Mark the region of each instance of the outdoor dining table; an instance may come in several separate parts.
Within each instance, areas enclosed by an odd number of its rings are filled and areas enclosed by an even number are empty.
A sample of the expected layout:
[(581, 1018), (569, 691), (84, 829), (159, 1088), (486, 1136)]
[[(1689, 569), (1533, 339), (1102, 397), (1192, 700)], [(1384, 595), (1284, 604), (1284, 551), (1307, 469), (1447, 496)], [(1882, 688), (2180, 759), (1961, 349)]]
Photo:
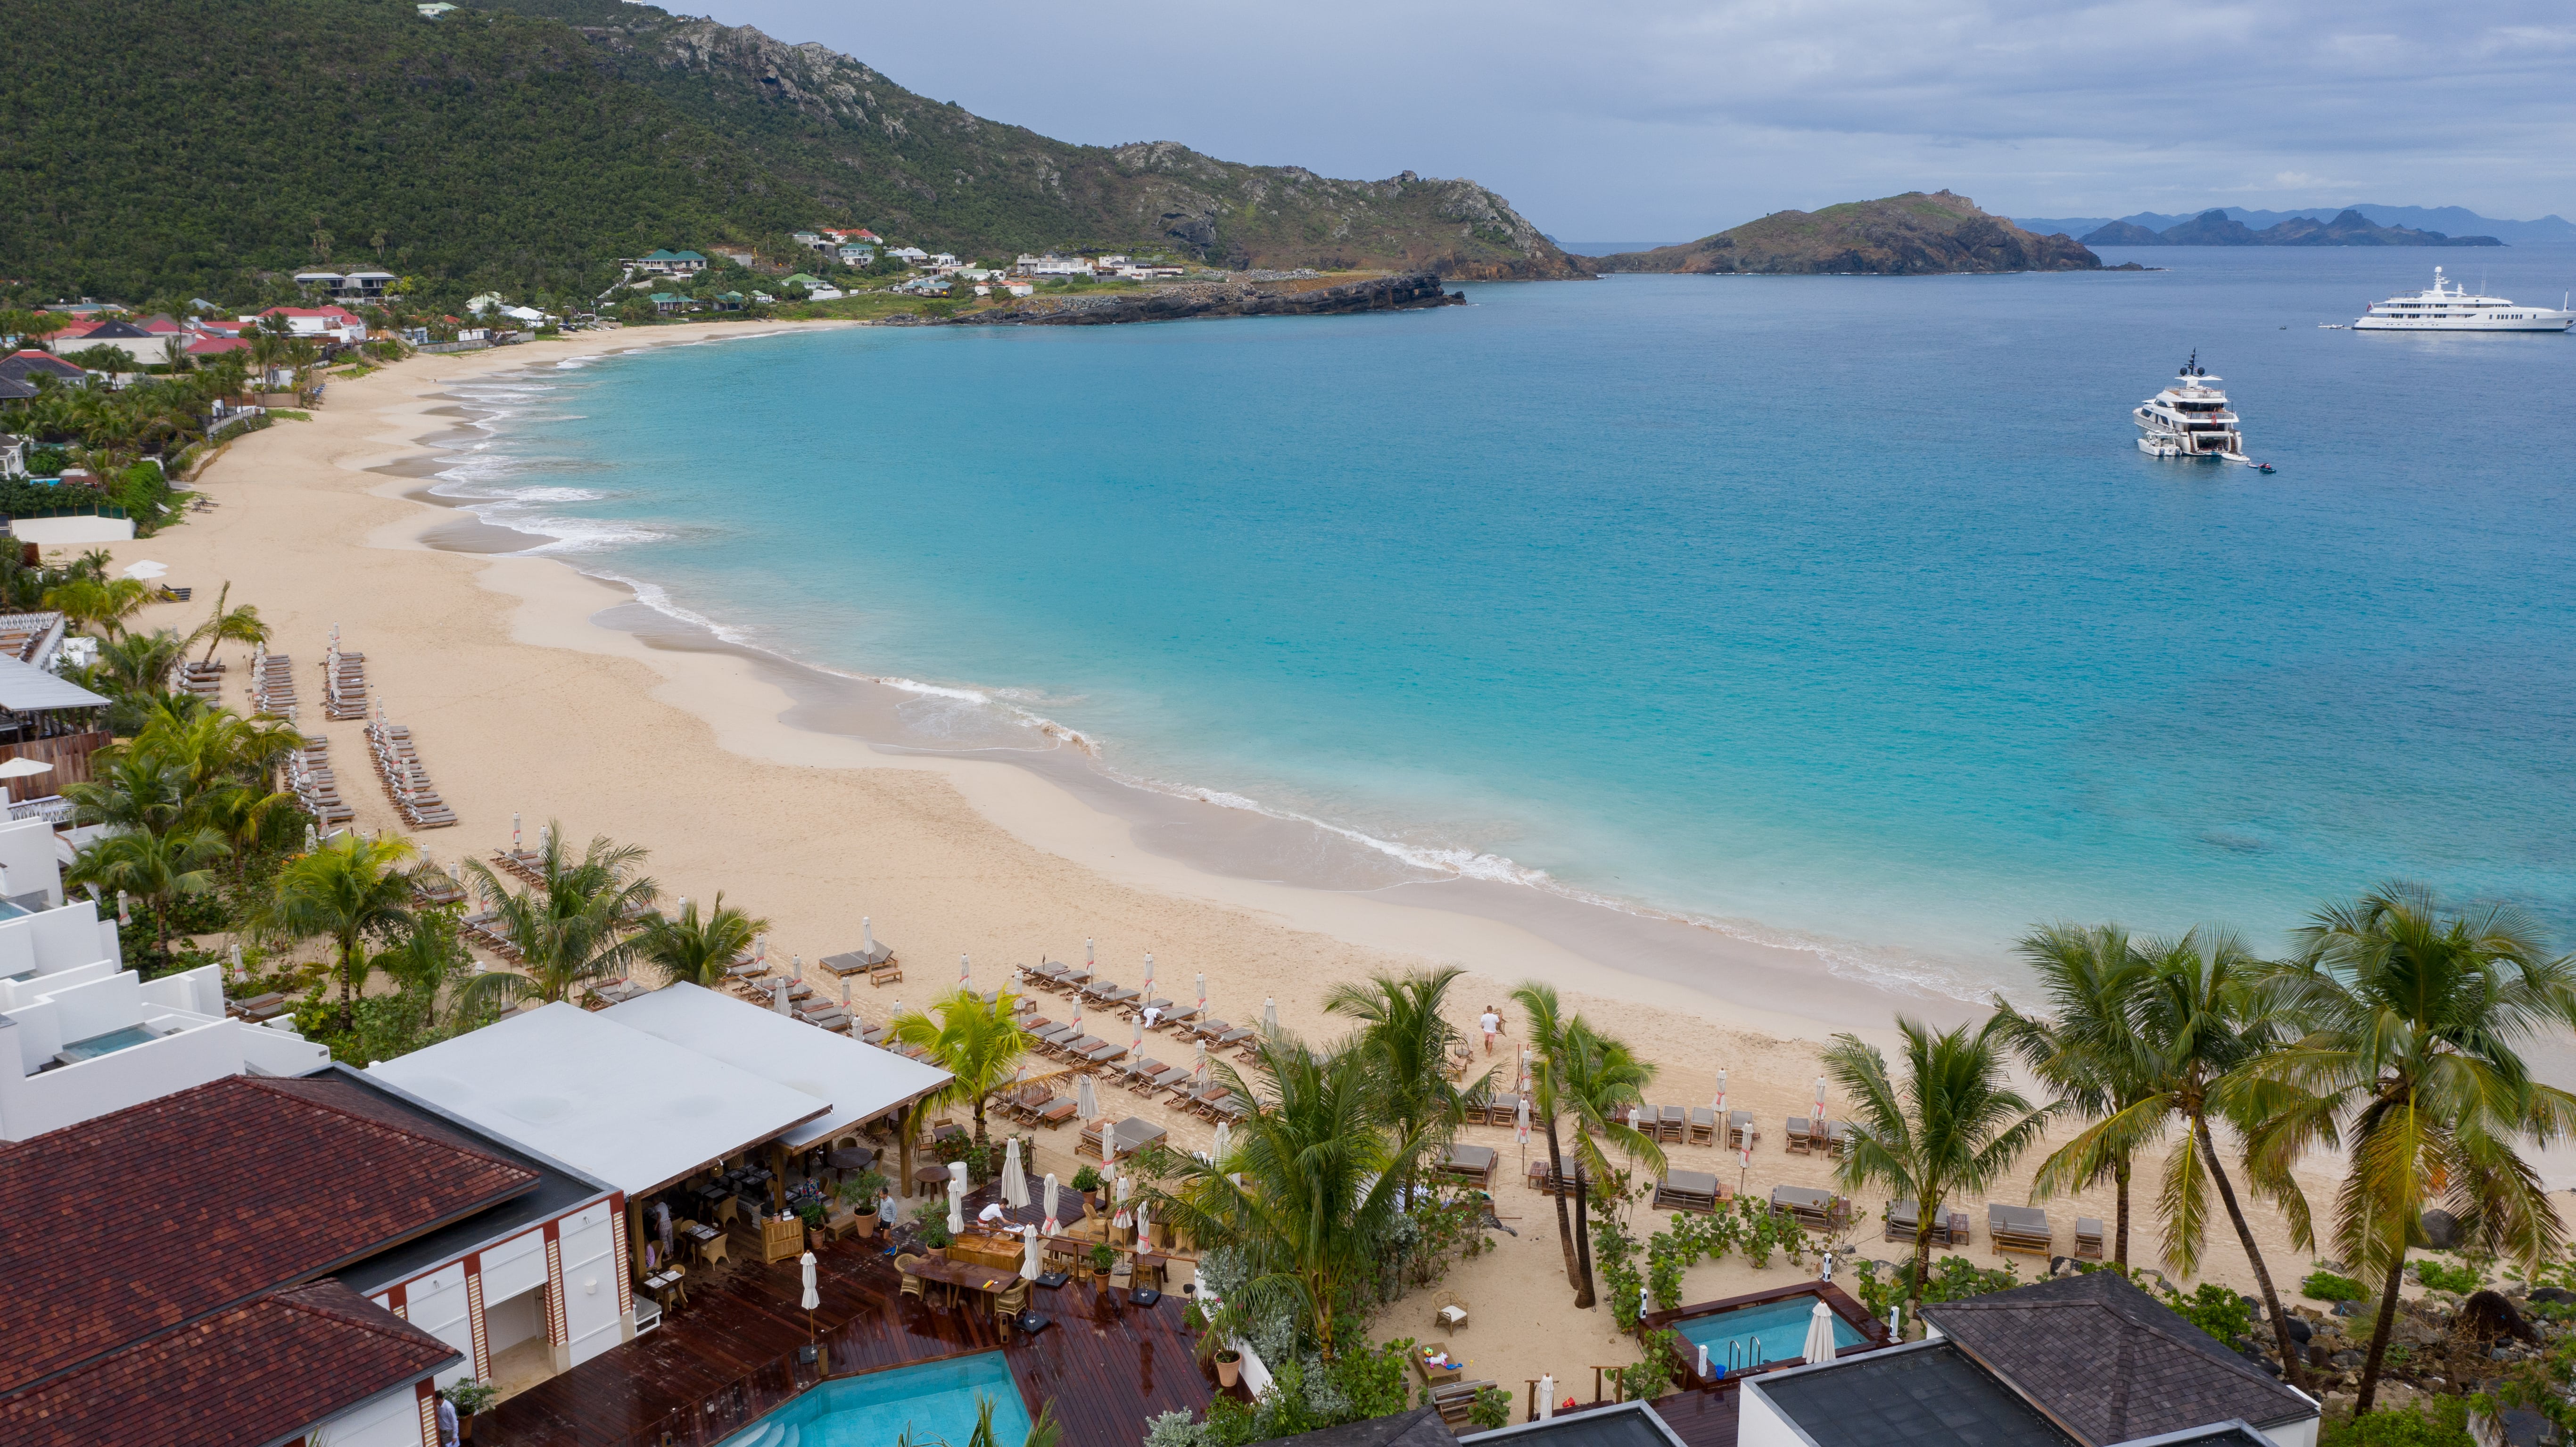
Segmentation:
[(955, 1239), (946, 1250), (946, 1258), (953, 1262), (986, 1267), (1016, 1273), (1024, 1258), (1024, 1243), (1016, 1236), (999, 1236), (971, 1230)]
[(909, 1267), (910, 1273), (925, 1282), (936, 1282), (954, 1291), (990, 1294), (1007, 1290), (1020, 1279), (1016, 1269), (1002, 1269), (976, 1262), (961, 1262), (933, 1256), (919, 1259)]
[(951, 1174), (945, 1165), (927, 1165), (918, 1167), (913, 1171), (913, 1180), (916, 1185), (927, 1186), (944, 1185), (951, 1180)]
[(830, 1168), (841, 1171), (861, 1171), (871, 1168), (877, 1160), (879, 1152), (873, 1148), (859, 1147), (844, 1147), (832, 1150), (826, 1155), (826, 1163)]

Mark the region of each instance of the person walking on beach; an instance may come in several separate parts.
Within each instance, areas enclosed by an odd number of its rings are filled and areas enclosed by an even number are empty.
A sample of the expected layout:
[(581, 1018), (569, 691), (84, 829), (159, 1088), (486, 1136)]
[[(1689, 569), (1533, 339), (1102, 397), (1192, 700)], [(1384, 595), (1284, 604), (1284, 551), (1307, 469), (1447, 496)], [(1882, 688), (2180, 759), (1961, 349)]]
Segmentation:
[(1490, 1058), (1494, 1053), (1495, 1044), (1502, 1027), (1502, 1019), (1493, 1006), (1488, 1004), (1479, 1021), (1483, 1035), (1485, 1054)]

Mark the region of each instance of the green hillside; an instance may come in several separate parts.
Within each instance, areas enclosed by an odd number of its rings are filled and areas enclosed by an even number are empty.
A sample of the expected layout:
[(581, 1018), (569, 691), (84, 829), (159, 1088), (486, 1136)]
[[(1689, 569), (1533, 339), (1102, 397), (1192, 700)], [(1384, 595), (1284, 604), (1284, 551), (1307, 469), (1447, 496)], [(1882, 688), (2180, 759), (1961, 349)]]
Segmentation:
[(614, 278), (608, 261), (663, 245), (745, 244), (785, 257), (790, 229), (856, 223), (925, 247), (977, 255), (1076, 245), (1163, 249), (1233, 265), (1436, 266), (1455, 276), (1564, 275), (1574, 267), (1506, 204), (1468, 181), (1333, 181), (1296, 169), (1229, 165), (1174, 145), (1075, 147), (917, 96), (843, 55), (614, 0), (501, 0), (427, 20), (409, 0), (0, 0), (10, 59), (0, 70), (0, 279), (23, 295), (238, 301), (278, 290), (283, 273), (323, 263), (381, 266), (451, 295), (487, 288), (578, 297)]

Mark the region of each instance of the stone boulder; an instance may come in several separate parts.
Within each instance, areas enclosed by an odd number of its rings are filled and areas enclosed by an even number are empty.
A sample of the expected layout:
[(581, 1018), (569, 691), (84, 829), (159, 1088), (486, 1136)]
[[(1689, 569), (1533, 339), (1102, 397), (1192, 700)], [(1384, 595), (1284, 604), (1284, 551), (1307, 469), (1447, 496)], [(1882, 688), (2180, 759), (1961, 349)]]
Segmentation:
[(2431, 1249), (2448, 1251), (2455, 1249), (2459, 1239), (2459, 1227), (2457, 1219), (2452, 1213), (2437, 1208), (2422, 1212), (2420, 1224), (2426, 1243)]

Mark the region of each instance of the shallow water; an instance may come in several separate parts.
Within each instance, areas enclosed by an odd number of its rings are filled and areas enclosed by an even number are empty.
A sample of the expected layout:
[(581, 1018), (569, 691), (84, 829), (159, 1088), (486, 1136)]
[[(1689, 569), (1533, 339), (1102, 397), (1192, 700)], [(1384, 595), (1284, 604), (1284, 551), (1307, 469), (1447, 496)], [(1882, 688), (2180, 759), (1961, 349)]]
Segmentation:
[[(1070, 330), (845, 330), (657, 350), (462, 389), (505, 414), (450, 484), (491, 521), (554, 533), (571, 557), (733, 637), (835, 669), (921, 681), (903, 721), (914, 742), (1047, 747), (1037, 717), (1079, 732), (1115, 776), (1327, 823), (1343, 858), (1265, 867), (1342, 886), (1460, 871), (1815, 943), (1973, 995), (2009, 978), (2008, 942), (2034, 920), (2118, 918), (2141, 930), (2220, 921), (2270, 947), (2316, 900), (2395, 875), (2530, 907), (2576, 944), (2570, 683), (2573, 337), (2402, 337), (2319, 330), (2449, 264), (2529, 302), (2576, 280), (2576, 253), (2156, 249), (2134, 254), (2163, 273), (1979, 278), (1619, 278), (1595, 284), (1467, 285), (1475, 305), (1414, 314)], [(2141, 456), (2127, 412), (2193, 351), (2224, 380), (2271, 475)]]

